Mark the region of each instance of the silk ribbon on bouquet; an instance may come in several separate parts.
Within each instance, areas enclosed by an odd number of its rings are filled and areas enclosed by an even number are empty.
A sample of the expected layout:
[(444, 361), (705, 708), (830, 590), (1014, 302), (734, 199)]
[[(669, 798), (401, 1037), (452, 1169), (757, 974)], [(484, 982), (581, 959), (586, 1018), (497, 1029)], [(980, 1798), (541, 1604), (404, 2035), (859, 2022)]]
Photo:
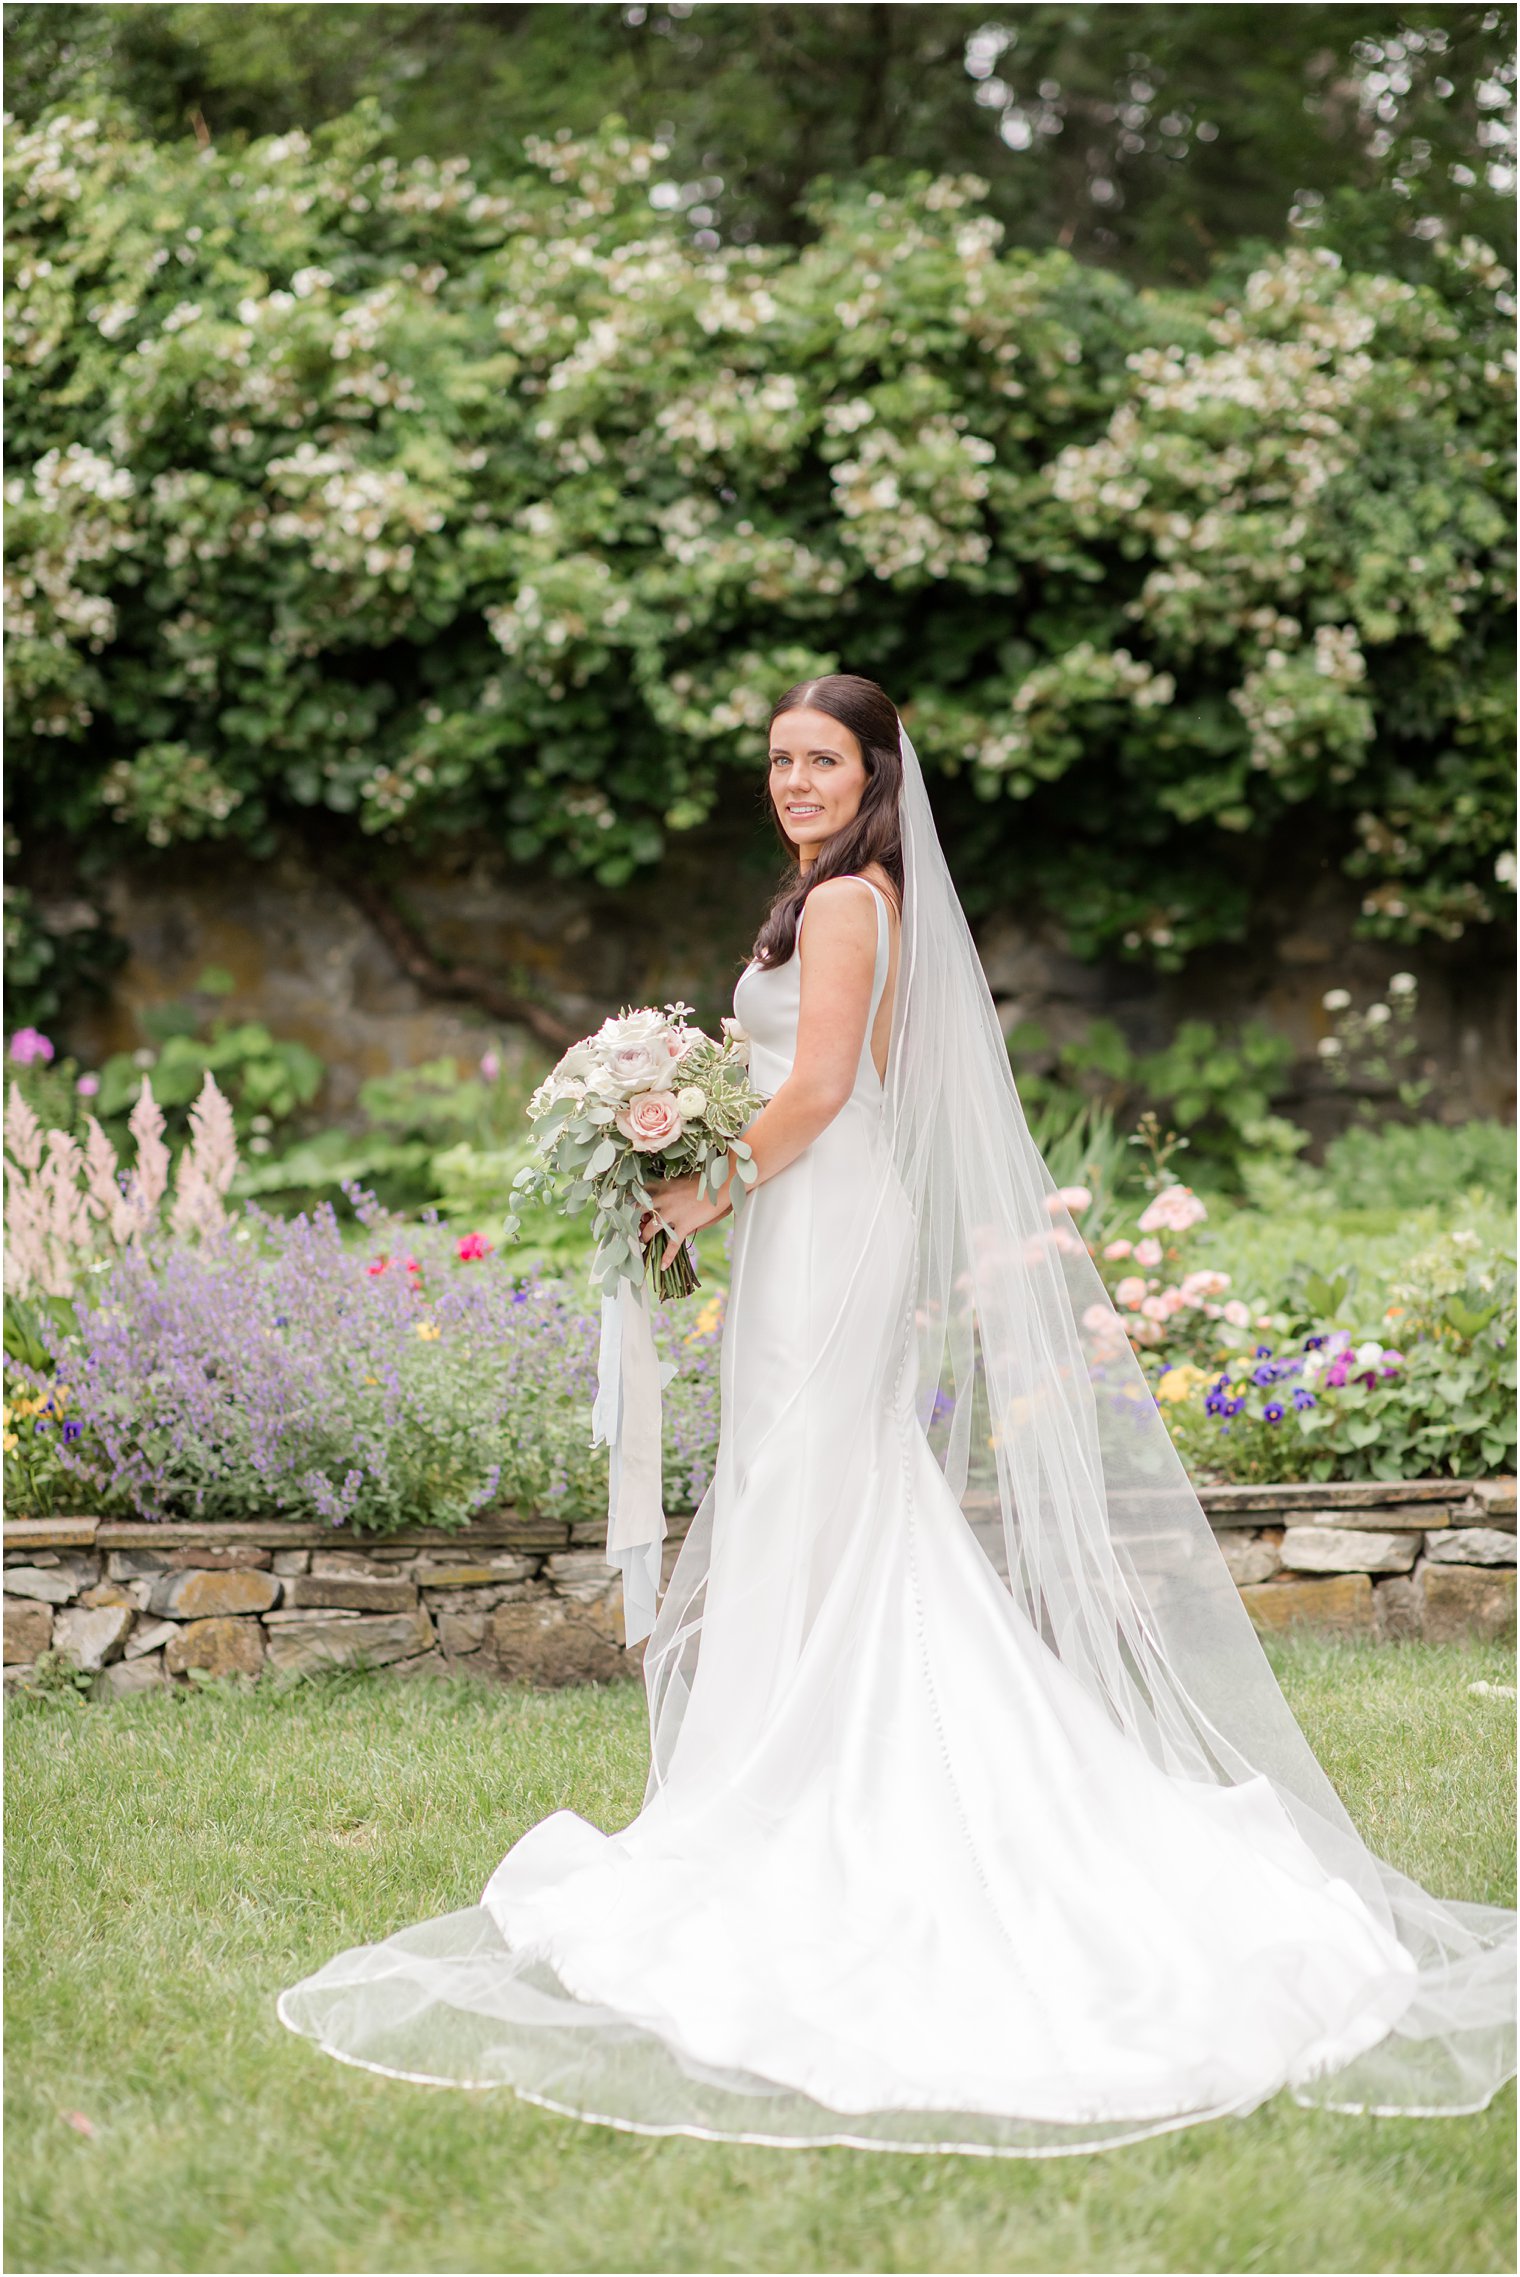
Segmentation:
[(651, 1633), (657, 1607), (666, 1524), (663, 1508), (661, 1391), (677, 1370), (658, 1358), (645, 1288), (620, 1278), (614, 1294), (603, 1296), (597, 1392), (592, 1411), (592, 1445), (606, 1444), (609, 1451), (608, 1562), (623, 1571), (625, 1645), (630, 1648)]

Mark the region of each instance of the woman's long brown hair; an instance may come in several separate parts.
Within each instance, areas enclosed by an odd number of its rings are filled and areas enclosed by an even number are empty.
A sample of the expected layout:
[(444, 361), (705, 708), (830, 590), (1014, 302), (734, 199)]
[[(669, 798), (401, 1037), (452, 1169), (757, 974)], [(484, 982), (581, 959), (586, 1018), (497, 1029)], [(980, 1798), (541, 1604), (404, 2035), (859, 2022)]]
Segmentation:
[(825, 841), (805, 870), (766, 793), (779, 835), (794, 864), (780, 887), (756, 939), (752, 956), (762, 965), (773, 968), (785, 964), (794, 952), (802, 907), (813, 888), (833, 877), (856, 874), (873, 862), (886, 872), (901, 904), (904, 877), (899, 817), (902, 775), (899, 719), (895, 706), (876, 683), (852, 674), (832, 674), (793, 686), (774, 706), (767, 729), (786, 712), (805, 708), (823, 712), (856, 736), (868, 777), (858, 810), (852, 821)]

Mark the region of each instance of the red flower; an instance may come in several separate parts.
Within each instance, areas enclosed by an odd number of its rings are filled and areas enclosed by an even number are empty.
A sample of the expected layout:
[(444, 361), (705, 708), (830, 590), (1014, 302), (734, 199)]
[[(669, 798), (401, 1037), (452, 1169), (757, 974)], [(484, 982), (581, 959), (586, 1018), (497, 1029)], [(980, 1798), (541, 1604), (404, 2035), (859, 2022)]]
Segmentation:
[(473, 1232), (459, 1239), (457, 1246), (457, 1256), (461, 1262), (470, 1262), (482, 1260), (491, 1253), (491, 1246), (480, 1232)]
[(390, 1262), (388, 1255), (383, 1254), (368, 1265), (367, 1272), (369, 1277), (377, 1277), (383, 1274), (388, 1269)]

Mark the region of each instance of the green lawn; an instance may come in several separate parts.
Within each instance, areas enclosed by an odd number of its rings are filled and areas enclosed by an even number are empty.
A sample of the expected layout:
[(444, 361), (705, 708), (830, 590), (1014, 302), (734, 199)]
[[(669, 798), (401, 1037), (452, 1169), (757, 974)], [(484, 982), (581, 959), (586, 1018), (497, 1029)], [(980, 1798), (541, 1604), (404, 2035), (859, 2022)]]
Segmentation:
[[(341, 1947), (474, 1900), (501, 1853), (533, 1819), (566, 1804), (610, 1828), (638, 1807), (644, 1770), (643, 1692), (634, 1685), (540, 1697), (455, 1681), (392, 1686), (368, 1676), (283, 1692), (210, 1689), (87, 1707), (21, 1700), (8, 1713), (8, 2269), (30, 2271), (1483, 2271), (1512, 2269), (1512, 2090), (1479, 2118), (1372, 2121), (1303, 2112), (1283, 2098), (1252, 2115), (1099, 2155), (1036, 2161), (752, 2148), (634, 2137), (560, 2118), (501, 2095), (422, 2089), (338, 2066), (275, 2021), (275, 1993)], [(1292, 1701), (1365, 1831), (1388, 1856), (1451, 1895), (1512, 1900), (1513, 1703), (1467, 1689), (1474, 1680), (1513, 1684), (1513, 1655), (1498, 1649), (1295, 1647), (1275, 1654)]]

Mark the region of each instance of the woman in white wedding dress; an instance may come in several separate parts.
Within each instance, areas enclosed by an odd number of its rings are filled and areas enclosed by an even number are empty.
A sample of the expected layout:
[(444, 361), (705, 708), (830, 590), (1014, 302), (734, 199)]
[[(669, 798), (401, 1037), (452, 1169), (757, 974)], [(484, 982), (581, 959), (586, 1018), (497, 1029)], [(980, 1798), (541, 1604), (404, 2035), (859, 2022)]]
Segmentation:
[[(754, 2141), (1035, 2155), (1097, 2148), (1253, 2106), (1280, 2090), (1344, 2111), (1473, 2111), (1513, 2070), (1513, 1916), (1429, 1895), (1366, 1851), (1288, 1712), (1105, 1292), (1024, 1126), (991, 1003), (938, 845), (915, 753), (875, 684), (839, 674), (790, 691), (770, 722), (771, 800), (795, 862), (734, 997), (765, 1108), (748, 1132), (761, 1180), (736, 1224), (715, 1481), (682, 1546), (645, 1654), (653, 1759), (642, 1811), (612, 1835), (560, 1810), (521, 1836), (474, 1905), (338, 1957), (280, 1997), (281, 2019), (341, 2058), (412, 2080), (510, 2089), (564, 2112), (625, 2127)], [(685, 1182), (659, 1189), (651, 1239), (682, 1240), (719, 1211)]]

